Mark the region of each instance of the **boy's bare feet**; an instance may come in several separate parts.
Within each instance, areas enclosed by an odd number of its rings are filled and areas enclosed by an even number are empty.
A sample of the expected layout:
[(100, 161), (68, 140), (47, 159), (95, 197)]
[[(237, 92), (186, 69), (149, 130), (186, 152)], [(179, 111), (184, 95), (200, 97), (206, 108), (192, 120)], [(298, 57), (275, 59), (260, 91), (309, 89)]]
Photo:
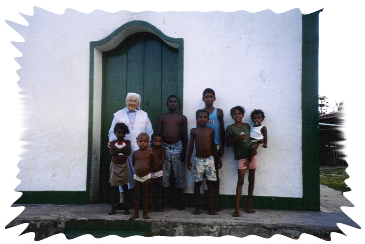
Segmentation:
[(218, 214), (214, 211), (209, 211), (209, 215), (216, 215)]
[(140, 217), (138, 216), (140, 215), (137, 214), (133, 215), (133, 216), (128, 219), (130, 220), (134, 220)]
[(240, 215), (240, 211), (238, 210), (236, 210), (234, 214), (233, 213), (232, 217), (239, 217)]
[(245, 208), (245, 211), (248, 213), (255, 213), (255, 211), (253, 209), (249, 208)]
[(150, 217), (146, 214), (142, 216), (144, 217), (142, 218), (146, 219), (150, 219)]
[(117, 212), (114, 210), (112, 210), (112, 211), (107, 214), (109, 215), (113, 215)]
[(194, 212), (193, 213), (193, 214), (198, 215), (202, 212), (201, 211), (200, 208), (196, 208)]

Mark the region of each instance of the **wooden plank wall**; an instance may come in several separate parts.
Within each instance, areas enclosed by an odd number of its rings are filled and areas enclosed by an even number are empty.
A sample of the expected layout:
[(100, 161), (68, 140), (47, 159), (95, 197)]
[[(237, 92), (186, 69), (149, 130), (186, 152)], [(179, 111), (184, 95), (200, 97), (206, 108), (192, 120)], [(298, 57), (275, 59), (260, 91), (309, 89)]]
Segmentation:
[(319, 125), (319, 160), (320, 166), (339, 166), (346, 165), (365, 164), (364, 152), (365, 146), (364, 140), (365, 136), (365, 131), (358, 131), (339, 127)]

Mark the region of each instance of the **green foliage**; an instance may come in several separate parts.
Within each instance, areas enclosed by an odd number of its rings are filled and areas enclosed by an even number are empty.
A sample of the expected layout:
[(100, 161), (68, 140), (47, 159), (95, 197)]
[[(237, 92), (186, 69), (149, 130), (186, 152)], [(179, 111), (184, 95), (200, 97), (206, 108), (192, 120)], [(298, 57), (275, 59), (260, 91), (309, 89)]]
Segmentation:
[(344, 181), (349, 178), (348, 174), (346, 172), (346, 168), (331, 168), (327, 169), (321, 169), (320, 172), (320, 183), (336, 190), (344, 192), (352, 190), (346, 185)]

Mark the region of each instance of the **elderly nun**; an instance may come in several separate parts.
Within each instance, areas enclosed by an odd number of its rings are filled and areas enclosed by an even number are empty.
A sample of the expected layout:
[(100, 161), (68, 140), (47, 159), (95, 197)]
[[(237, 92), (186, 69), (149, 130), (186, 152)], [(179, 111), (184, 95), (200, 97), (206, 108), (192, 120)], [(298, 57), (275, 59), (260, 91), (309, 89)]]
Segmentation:
[[(148, 134), (151, 137), (153, 133), (152, 125), (148, 117), (147, 113), (140, 109), (141, 97), (140, 95), (136, 93), (131, 92), (127, 94), (126, 101), (126, 107), (114, 113), (114, 117), (109, 131), (109, 147), (110, 142), (117, 139), (114, 133), (115, 124), (119, 123), (123, 123), (127, 125), (129, 129), (130, 133), (125, 136), (125, 140), (130, 140), (131, 144), (131, 153), (128, 159), (128, 164), (130, 173), (132, 180), (128, 185), (128, 189), (134, 188), (134, 170), (132, 164), (132, 156), (133, 152), (139, 149), (137, 143), (136, 139), (139, 133), (144, 132)], [(119, 186), (120, 192), (124, 192), (121, 186)], [(121, 203), (123, 203), (123, 199), (123, 194), (121, 194)]]

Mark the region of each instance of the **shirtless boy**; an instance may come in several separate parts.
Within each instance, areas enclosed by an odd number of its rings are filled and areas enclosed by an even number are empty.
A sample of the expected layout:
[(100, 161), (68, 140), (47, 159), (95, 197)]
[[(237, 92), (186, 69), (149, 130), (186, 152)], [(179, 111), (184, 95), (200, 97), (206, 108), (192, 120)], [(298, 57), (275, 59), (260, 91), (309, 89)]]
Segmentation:
[[(215, 108), (213, 105), (216, 100), (216, 98), (214, 90), (210, 88), (206, 88), (203, 92), (203, 96), (202, 99), (205, 104), (205, 110), (209, 112), (209, 120), (206, 126), (215, 130), (215, 135), (214, 139), (217, 146), (217, 149), (220, 157), (223, 157), (225, 144), (225, 130), (224, 125), (223, 114), (223, 110), (219, 108)], [(218, 164), (217, 156), (213, 154), (214, 158), (215, 166), (217, 178), (217, 181), (213, 182), (217, 185), (214, 188), (215, 192), (213, 197), (214, 201), (214, 206), (217, 212), (221, 210), (219, 203), (219, 190), (220, 186), (219, 173), (219, 169), (223, 166)], [(207, 197), (207, 190), (206, 186), (203, 180), (203, 187), (205, 194), (206, 198), (206, 202), (208, 202)]]
[(151, 140), (152, 144), (152, 151), (154, 155), (155, 159), (155, 163), (152, 168), (151, 171), (151, 176), (152, 178), (150, 190), (149, 207), (148, 211), (152, 210), (153, 204), (153, 195), (156, 195), (157, 205), (156, 211), (159, 212), (163, 212), (162, 201), (161, 202), (162, 194), (162, 182), (163, 176), (162, 165), (165, 159), (166, 155), (166, 151), (162, 146), (162, 137), (159, 133), (154, 133)]
[(168, 112), (159, 116), (158, 121), (159, 126), (157, 131), (162, 135), (163, 145), (166, 151), (166, 157), (162, 167), (164, 176), (163, 180), (164, 198), (169, 190), (170, 185), (171, 169), (175, 179), (175, 184), (177, 204), (176, 209), (181, 210), (185, 209), (183, 202), (183, 190), (186, 186), (183, 163), (186, 157), (187, 135), (187, 117), (177, 112), (179, 105), (178, 97), (174, 95), (170, 95), (167, 99), (166, 105), (168, 109)]
[(202, 184), (203, 175), (205, 172), (207, 179), (208, 192), (209, 200), (209, 215), (217, 215), (215, 208), (213, 206), (213, 196), (214, 188), (215, 184), (213, 182), (217, 180), (216, 176), (216, 172), (214, 163), (213, 152), (216, 156), (217, 154), (218, 164), (221, 165), (221, 161), (218, 153), (214, 139), (215, 132), (213, 128), (208, 128), (206, 125), (209, 119), (209, 112), (205, 110), (199, 110), (196, 112), (197, 124), (197, 128), (191, 129), (190, 134), (190, 142), (188, 156), (188, 169), (192, 172), (192, 167), (191, 158), (195, 144), (195, 149), (194, 180), (194, 191), (195, 201), (196, 207), (193, 213), (197, 215), (201, 213), (200, 204), (200, 188)]
[(140, 133), (137, 138), (137, 142), (139, 149), (135, 151), (132, 155), (132, 166), (133, 164), (135, 175), (134, 173), (135, 195), (134, 210), (135, 212), (133, 216), (128, 219), (133, 220), (139, 217), (139, 211), (140, 199), (143, 193), (143, 218), (147, 219), (151, 218), (147, 215), (148, 202), (149, 198), (149, 189), (151, 178), (151, 169), (153, 164), (155, 160), (152, 151), (147, 149), (149, 142), (149, 137), (147, 133)]

